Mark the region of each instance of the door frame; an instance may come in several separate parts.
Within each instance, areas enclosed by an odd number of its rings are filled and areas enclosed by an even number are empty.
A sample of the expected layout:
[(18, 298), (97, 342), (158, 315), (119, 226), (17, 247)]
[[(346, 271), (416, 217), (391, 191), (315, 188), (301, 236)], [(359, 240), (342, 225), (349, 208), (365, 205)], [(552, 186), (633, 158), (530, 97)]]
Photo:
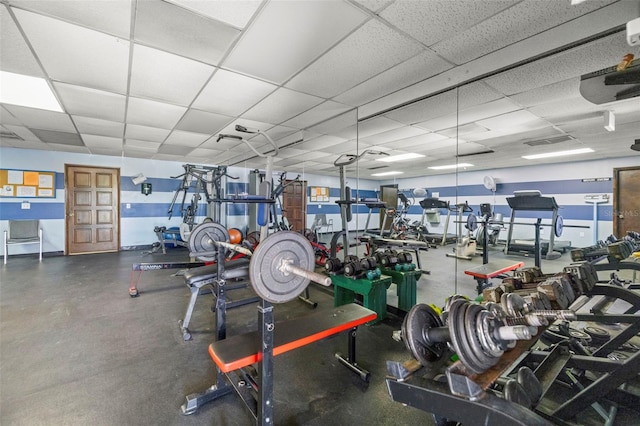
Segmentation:
[[(70, 242), (68, 237), (69, 229), (69, 220), (71, 220), (71, 216), (69, 216), (69, 209), (68, 200), (69, 192), (68, 180), (69, 176), (68, 169), (74, 167), (79, 167), (91, 169), (112, 170), (116, 171), (117, 196), (116, 205), (117, 223), (118, 227), (116, 236), (117, 240), (117, 246), (115, 251), (119, 253), (121, 246), (121, 205), (120, 201), (121, 197), (121, 187), (120, 183), (121, 175), (121, 169), (117, 167), (101, 166), (92, 165), (72, 164), (65, 163), (64, 168), (64, 180), (65, 196), (64, 209), (65, 229), (64, 233), (65, 243), (64, 255), (69, 255), (69, 248)], [(76, 253), (79, 254), (86, 254), (103, 252), (105, 251), (95, 251), (97, 252)]]
[(613, 218), (612, 231), (616, 237), (621, 238), (622, 236), (619, 231), (623, 224), (620, 220), (619, 214), (620, 215), (622, 210), (620, 204), (620, 198), (619, 193), (621, 189), (619, 180), (618, 175), (619, 177), (620, 172), (631, 171), (636, 171), (640, 172), (640, 166), (632, 166), (628, 167), (614, 168), (613, 173)]

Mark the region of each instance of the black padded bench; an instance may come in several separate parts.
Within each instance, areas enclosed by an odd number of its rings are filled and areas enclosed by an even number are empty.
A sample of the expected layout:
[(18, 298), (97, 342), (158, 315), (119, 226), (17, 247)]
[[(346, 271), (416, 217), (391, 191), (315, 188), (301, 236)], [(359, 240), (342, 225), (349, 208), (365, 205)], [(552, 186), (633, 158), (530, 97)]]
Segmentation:
[[(192, 414), (203, 404), (223, 396), (235, 390), (241, 398), (251, 413), (256, 424), (273, 424), (273, 357), (286, 352), (323, 339), (344, 331), (349, 331), (348, 355), (345, 359), (340, 353), (335, 354), (336, 358), (365, 381), (369, 381), (370, 373), (358, 366), (355, 360), (355, 345), (356, 331), (358, 326), (377, 319), (375, 312), (356, 304), (351, 304), (317, 310), (311, 314), (273, 324), (273, 307), (267, 302), (263, 302), (259, 309), (260, 325), (263, 329), (217, 341), (209, 345), (209, 353), (217, 367), (217, 379), (215, 384), (202, 393), (187, 395), (185, 404), (181, 407), (184, 414)], [(260, 376), (258, 380), (250, 366), (259, 363)], [(245, 383), (249, 386), (239, 386), (238, 383)]]
[[(180, 321), (180, 327), (185, 341), (191, 339), (191, 334), (188, 328), (195, 306), (198, 295), (200, 295), (202, 287), (211, 284), (213, 293), (217, 299), (219, 289), (214, 286), (218, 279), (218, 263), (191, 269), (184, 273), (184, 281), (191, 291), (189, 304), (185, 313), (184, 319)], [(225, 262), (225, 280), (241, 278), (248, 278), (250, 258), (238, 258), (240, 259), (230, 260)], [(252, 297), (232, 302), (227, 302), (226, 307), (231, 308), (257, 302), (259, 297)], [(224, 285), (228, 291), (237, 288), (243, 288), (248, 285), (245, 283), (235, 286)]]

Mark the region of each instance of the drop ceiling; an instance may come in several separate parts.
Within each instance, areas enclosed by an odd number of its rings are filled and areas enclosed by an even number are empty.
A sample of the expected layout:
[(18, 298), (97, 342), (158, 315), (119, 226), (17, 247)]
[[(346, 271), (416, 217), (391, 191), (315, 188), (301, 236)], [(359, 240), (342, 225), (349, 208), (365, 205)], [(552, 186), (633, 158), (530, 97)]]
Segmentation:
[[(595, 151), (578, 158), (542, 159), (546, 163), (639, 155), (628, 147), (640, 136), (640, 98), (595, 105), (580, 95), (580, 75), (617, 65), (628, 52), (640, 57), (640, 49), (626, 44), (625, 23), (640, 15), (640, 0), (588, 0), (573, 6), (571, 0), (420, 1), (352, 0), (291, 1), (117, 0), (0, 0), (0, 70), (45, 78), (62, 106), (63, 113), (1, 103), (0, 108), (0, 146), (196, 163), (262, 167), (265, 163), (244, 144), (230, 140), (216, 141), (219, 133), (236, 134), (235, 124), (257, 128), (269, 134), (281, 148), (274, 167), (288, 171), (336, 175), (335, 159), (340, 155), (372, 149), (395, 155), (413, 152), (425, 157), (397, 163), (381, 163), (369, 155), (359, 161), (360, 178), (371, 178), (372, 173), (399, 170), (407, 177), (444, 173), (426, 167), (462, 162), (474, 164), (473, 171), (533, 164), (520, 156), (547, 151), (589, 147)], [(604, 111), (613, 111), (617, 123), (614, 133), (604, 130)], [(269, 150), (263, 137), (244, 135), (258, 149)]]

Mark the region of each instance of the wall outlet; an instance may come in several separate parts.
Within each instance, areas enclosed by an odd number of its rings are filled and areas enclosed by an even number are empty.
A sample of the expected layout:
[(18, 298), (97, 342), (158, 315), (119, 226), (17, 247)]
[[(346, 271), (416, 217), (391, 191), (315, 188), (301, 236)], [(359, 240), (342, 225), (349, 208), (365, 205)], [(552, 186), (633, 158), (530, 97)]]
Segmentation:
[(127, 203), (126, 206), (127, 209), (130, 209), (131, 208), (131, 204), (129, 203)]
[(21, 209), (30, 209), (30, 202), (26, 201), (23, 201), (21, 204)]

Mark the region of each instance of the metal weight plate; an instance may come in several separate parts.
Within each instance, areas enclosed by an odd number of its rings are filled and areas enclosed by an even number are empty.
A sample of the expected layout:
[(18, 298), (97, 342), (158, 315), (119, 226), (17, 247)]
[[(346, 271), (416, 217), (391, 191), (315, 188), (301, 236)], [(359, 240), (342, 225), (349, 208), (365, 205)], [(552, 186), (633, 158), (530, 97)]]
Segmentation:
[(248, 233), (245, 238), (245, 241), (253, 248), (254, 248), (259, 244), (260, 238), (260, 233), (256, 231), (255, 231)]
[(188, 242), (190, 237), (191, 231), (191, 227), (189, 224), (182, 222), (184, 223), (180, 223), (179, 230), (182, 241)]
[(466, 224), (466, 228), (472, 232), (476, 231), (478, 227), (477, 223), (477, 219), (475, 215), (471, 214), (467, 216)]
[[(229, 242), (229, 235), (227, 229), (223, 226), (217, 223), (202, 223), (194, 228), (191, 232), (188, 245), (190, 252), (194, 254), (200, 261), (213, 261), (217, 260), (217, 254), (218, 246), (214, 243), (217, 241)], [(197, 253), (208, 253), (206, 254), (200, 254)]]
[(308, 271), (314, 271), (315, 267), (314, 252), (310, 242), (300, 233), (293, 231), (280, 231), (269, 236), (258, 245), (251, 258), (249, 273), (250, 279), (255, 292), (263, 299), (273, 303), (284, 303), (294, 299), (303, 292), (309, 283), (308, 279), (292, 273), (286, 273), (280, 270), (282, 264), (288, 262), (295, 266)]
[(443, 326), (443, 322), (433, 308), (425, 304), (417, 304), (412, 307), (405, 317), (402, 326), (402, 333), (403, 339), (407, 348), (412, 355), (421, 365), (426, 366), (442, 357), (446, 349), (446, 342), (429, 342), (425, 337), (424, 331), (434, 327), (439, 327)]
[(309, 241), (313, 243), (317, 243), (317, 236), (315, 232), (308, 228), (305, 228), (303, 232), (303, 234)]
[(554, 233), (556, 237), (561, 237), (563, 232), (563, 217), (561, 216), (557, 216), (554, 222)]

